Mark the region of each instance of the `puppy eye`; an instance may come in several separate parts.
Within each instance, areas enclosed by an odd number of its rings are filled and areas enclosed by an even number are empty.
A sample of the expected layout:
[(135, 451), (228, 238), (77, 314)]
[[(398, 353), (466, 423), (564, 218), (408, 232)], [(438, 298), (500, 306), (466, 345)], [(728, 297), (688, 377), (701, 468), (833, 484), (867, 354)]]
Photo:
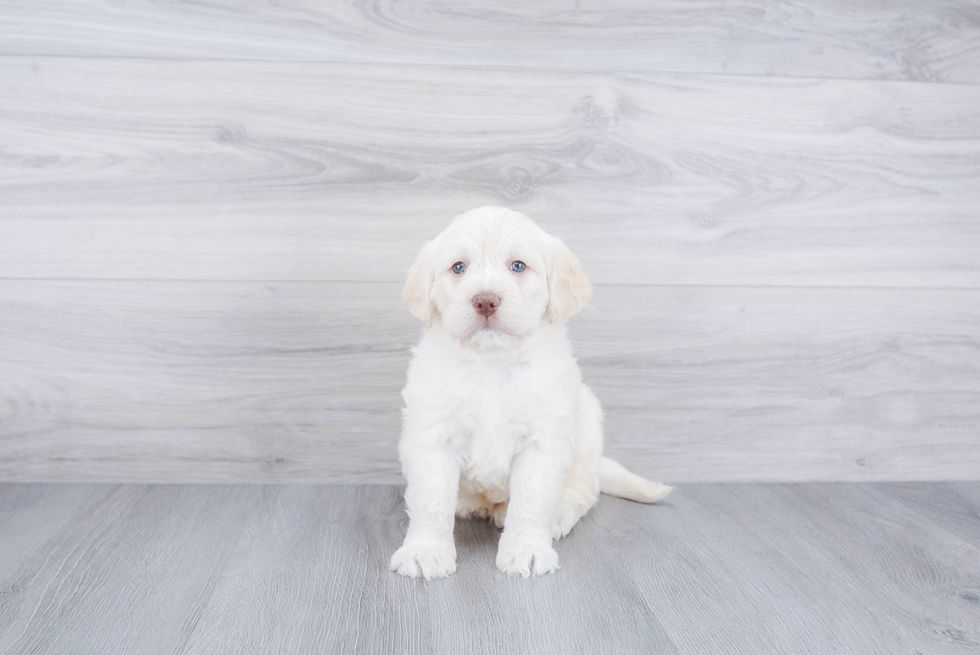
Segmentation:
[(453, 272), (457, 274), (461, 274), (465, 272), (467, 268), (463, 262), (456, 262), (452, 268)]
[(522, 272), (525, 270), (526, 266), (524, 262), (517, 260), (511, 263), (510, 270), (517, 272)]

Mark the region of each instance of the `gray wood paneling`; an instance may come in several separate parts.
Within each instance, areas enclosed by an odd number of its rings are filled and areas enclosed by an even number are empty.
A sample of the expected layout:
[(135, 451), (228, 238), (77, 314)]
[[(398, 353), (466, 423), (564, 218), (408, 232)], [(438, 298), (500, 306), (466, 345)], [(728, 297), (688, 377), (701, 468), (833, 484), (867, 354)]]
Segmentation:
[(587, 378), (605, 405), (608, 450), (656, 476), (695, 481), (730, 480), (815, 480), (980, 479), (980, 297), (973, 291), (931, 290), (603, 287), (571, 329)]
[(400, 387), (405, 377), (409, 346), (421, 333), (421, 325), (401, 307), (397, 285), (286, 283), (7, 282), (2, 283), (0, 374), (4, 463), (0, 480), (218, 481), (394, 481), (399, 474), (394, 447), (400, 420)]
[[(244, 652), (627, 653), (966, 653), (980, 643), (980, 615), (977, 611), (980, 548), (956, 534), (956, 526), (976, 519), (966, 508), (952, 504), (930, 520), (894, 497), (892, 485), (684, 485), (656, 507), (605, 497), (556, 548), (564, 566), (555, 575), (525, 580), (506, 577), (492, 566), (498, 531), (487, 522), (461, 521), (456, 528), (459, 571), (448, 579), (426, 583), (389, 573), (386, 561), (403, 537), (406, 521), (400, 488), (380, 486), (0, 486), (0, 517), (27, 511), (53, 520), (26, 526), (21, 540), (34, 546), (30, 557), (13, 568), (0, 548), (4, 610), (0, 615), (0, 650), (7, 653), (240, 653)], [(930, 484), (917, 487), (922, 503), (933, 504), (952, 494), (978, 494), (977, 484)], [(63, 522), (67, 496), (81, 497)]]
[[(0, 479), (11, 481), (388, 482), (400, 480), (395, 448), (408, 350), (422, 327), (400, 304), (398, 283), (5, 281), (0, 284)], [(980, 479), (980, 332), (980, 290), (645, 287), (599, 286), (594, 301), (572, 323), (572, 337), (587, 379), (605, 405), (608, 452), (641, 473), (672, 482), (718, 480), (792, 481), (797, 480)]]
[(63, 1), (0, 3), (0, 53), (89, 56), (271, 59), (394, 63), (420, 65), (487, 65), (672, 71), (791, 76), (980, 82), (980, 11), (968, 0), (945, 0), (856, 3), (845, 0), (803, 0), (790, 3), (767, 0), (708, 0), (699, 2), (622, 0), (511, 2), (507, 1), (317, 2), (312, 0), (269, 3), (211, 2), (89, 2), (81, 4)]
[(417, 249), (455, 214), (480, 204), (504, 204), (527, 212), (577, 250), (594, 280), (600, 283), (980, 287), (980, 183), (980, 86), (693, 75), (602, 73), (259, 62), (165, 61), (58, 58), (6, 58), (0, 72), (0, 278), (401, 280)]
[[(418, 326), (397, 302), (400, 282), (418, 248), (458, 212), (484, 204), (508, 205), (533, 216), (577, 251), (601, 293), (572, 328), (587, 378), (607, 407), (608, 451), (647, 475), (669, 480), (980, 479), (980, 11), (967, 1), (869, 3), (817, 1), (533, 3), (365, 3), (15, 2), (0, 4), (0, 480), (397, 482), (398, 392)], [(885, 494), (929, 522), (946, 520), (933, 504), (900, 487)], [(660, 644), (667, 625), (628, 645)], [(27, 541), (9, 543), (10, 562), (19, 562)], [(50, 514), (41, 524), (58, 531), (66, 514)], [(795, 633), (773, 642), (791, 650), (803, 636)]]

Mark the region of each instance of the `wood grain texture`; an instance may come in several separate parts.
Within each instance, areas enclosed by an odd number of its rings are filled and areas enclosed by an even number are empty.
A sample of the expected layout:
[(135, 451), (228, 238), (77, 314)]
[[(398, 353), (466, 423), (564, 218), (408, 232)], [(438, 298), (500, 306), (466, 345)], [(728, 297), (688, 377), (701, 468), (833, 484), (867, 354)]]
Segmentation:
[(646, 2), (640, 0), (542, 1), (531, 4), (498, 0), (324, 3), (311, 0), (270, 3), (206, 2), (90, 2), (83, 4), (52, 0), (39, 3), (8, 1), (0, 3), (0, 54), (186, 58), (265, 59), (400, 63), (414, 65), (461, 65), (642, 70), (815, 77), (980, 82), (980, 13), (974, 3), (964, 0), (856, 3), (845, 0), (806, 0), (790, 3), (757, 0), (685, 2), (681, 0)]
[(456, 213), (484, 204), (503, 204), (524, 211), (570, 243), (596, 283), (888, 286), (980, 288), (980, 237), (976, 207), (980, 205), (980, 86), (722, 76), (261, 62), (167, 61), (60, 58), (6, 58), (0, 74), (0, 278), (400, 280), (423, 242), (438, 233)]
[[(211, 486), (205, 493), (181, 486), (119, 488), (98, 486), (96, 495), (87, 487), (74, 487), (76, 493), (96, 496), (56, 535), (28, 533), (36, 538), (34, 552), (2, 584), (9, 590), (11, 611), (4, 613), (0, 650), (6, 653), (84, 653), (161, 652), (161, 645), (179, 644), (193, 629), (226, 561), (238, 540), (247, 514), (260, 488)], [(100, 617), (113, 617), (112, 631), (85, 629)], [(37, 515), (57, 511), (56, 507), (42, 506), (33, 510)], [(54, 505), (58, 492), (47, 503)]]
[[(607, 449), (624, 461), (635, 462), (651, 475), (695, 481), (754, 480), (759, 481), (945, 479), (980, 479), (980, 317), (975, 313), (980, 301), (973, 291), (942, 290), (782, 289), (616, 287), (601, 290), (572, 327), (573, 340), (589, 382), (605, 405)], [(674, 470), (675, 456), (698, 454)]]
[(409, 346), (421, 333), (421, 325), (401, 307), (396, 285), (290, 283), (6, 283), (0, 330), (3, 401), (2, 440), (6, 458), (4, 479), (65, 480), (244, 482), (273, 481), (396, 481), (399, 471), (394, 446), (400, 424), (400, 389), (406, 373)]
[[(867, 486), (831, 484), (825, 485), (714, 485), (682, 487), (667, 518), (638, 527), (625, 527), (613, 516), (597, 513), (598, 534), (631, 537), (607, 540), (611, 557), (625, 562), (642, 598), (683, 652), (860, 653), (898, 652), (949, 653), (968, 651), (980, 643), (980, 619), (975, 602), (956, 593), (974, 584), (980, 567), (975, 547), (946, 530), (945, 522), (932, 523)], [(649, 556), (635, 547), (637, 543), (657, 542), (658, 556)], [(929, 484), (932, 493), (943, 494), (944, 485)], [(744, 619), (733, 626), (730, 616), (740, 615)], [(698, 628), (691, 629), (692, 617), (697, 617)], [(687, 584), (678, 584), (677, 577), (686, 577)]]
[[(4, 281), (0, 289), (0, 479), (8, 481), (249, 482), (394, 482), (400, 480), (395, 446), (409, 349), (422, 327), (400, 304), (397, 283)], [(670, 481), (742, 481), (980, 479), (978, 440), (980, 393), (980, 292), (961, 290), (643, 287), (600, 286), (592, 303), (571, 324), (571, 335), (587, 380), (605, 406), (607, 452), (645, 475)]]
[[(420, 330), (398, 303), (399, 285), (419, 246), (462, 210), (490, 203), (527, 212), (576, 251), (602, 294), (572, 328), (586, 376), (606, 406), (609, 451), (646, 475), (673, 481), (980, 478), (980, 111), (980, 10), (963, 0), (855, 4), (838, 0), (637, 3), (361, 2), (21, 2), (0, 0), (0, 472), (2, 480), (246, 482), (396, 482), (395, 443), (408, 348)], [(936, 500), (929, 486), (881, 491), (894, 505), (934, 524), (948, 520), (974, 546), (976, 534), (942, 507), (975, 508), (974, 495)], [(631, 620), (654, 627), (623, 650), (669, 650), (668, 629), (638, 615)], [(14, 539), (0, 551), (19, 567), (29, 542)], [(772, 643), (797, 651), (806, 635), (789, 631)], [(420, 625), (420, 639), (447, 645), (451, 637)], [(60, 530), (67, 514), (50, 513), (40, 530)], [(51, 651), (24, 632), (16, 648)], [(187, 648), (208, 650), (177, 625)], [(703, 643), (725, 644), (722, 632)]]
[[(945, 529), (980, 548), (980, 498), (977, 487), (968, 483), (952, 482), (937, 488), (927, 483), (912, 482), (880, 485), (879, 490), (896, 498), (934, 523), (943, 525)], [(969, 595), (971, 590), (980, 591), (980, 583), (970, 588), (965, 588), (958, 593)], [(980, 603), (980, 594), (975, 594), (976, 602)]]
[[(28, 510), (39, 516), (63, 516), (66, 491), (83, 498), (60, 528), (28, 527), (22, 540), (35, 546), (30, 560), (12, 568), (0, 550), (4, 609), (0, 626), (0, 648), (6, 653), (328, 653), (431, 652), (435, 653), (590, 652), (627, 653), (965, 653), (980, 645), (976, 581), (980, 571), (980, 549), (948, 528), (976, 518), (954, 504), (944, 508), (942, 518), (927, 519), (891, 495), (892, 485), (685, 485), (656, 507), (605, 497), (557, 547), (563, 567), (554, 575), (528, 580), (508, 578), (492, 567), (498, 531), (486, 522), (460, 521), (456, 529), (458, 574), (426, 584), (389, 573), (385, 563), (403, 537), (406, 521), (400, 488), (379, 486), (0, 486), (0, 516)], [(953, 485), (935, 482), (917, 487), (920, 496), (940, 504)], [(978, 493), (977, 483), (961, 483), (955, 493)]]

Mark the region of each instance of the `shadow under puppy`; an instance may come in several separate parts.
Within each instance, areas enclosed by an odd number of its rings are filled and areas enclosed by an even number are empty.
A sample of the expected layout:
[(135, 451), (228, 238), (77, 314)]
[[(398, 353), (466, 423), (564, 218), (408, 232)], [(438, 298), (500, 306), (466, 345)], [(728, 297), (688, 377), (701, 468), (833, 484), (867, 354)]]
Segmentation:
[(602, 416), (600, 404), (583, 380), (566, 334), (566, 321), (592, 297), (592, 287), (576, 258), (559, 239), (547, 234), (525, 215), (500, 207), (482, 207), (457, 216), (445, 231), (423, 247), (408, 276), (403, 293), (404, 304), (427, 325), (421, 342), (414, 349), (403, 393), (405, 404), (399, 454), (408, 484), (405, 497), (410, 523), (404, 543), (391, 557), (390, 569), (404, 575), (429, 579), (448, 576), (456, 571), (456, 552), (453, 538), (454, 516), (491, 518), (502, 529), (495, 566), (507, 574), (526, 576), (554, 572), (560, 565), (551, 541), (563, 537), (598, 500), (599, 491), (652, 504), (667, 495), (671, 487), (643, 479), (602, 454)]

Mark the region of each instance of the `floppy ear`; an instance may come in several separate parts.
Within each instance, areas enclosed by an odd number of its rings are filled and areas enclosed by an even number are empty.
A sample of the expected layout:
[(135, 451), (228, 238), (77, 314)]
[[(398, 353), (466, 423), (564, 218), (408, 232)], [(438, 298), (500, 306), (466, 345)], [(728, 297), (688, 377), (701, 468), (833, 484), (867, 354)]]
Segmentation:
[(545, 315), (553, 323), (567, 319), (581, 310), (593, 295), (593, 287), (585, 275), (578, 260), (563, 242), (551, 236), (551, 244), (547, 254), (549, 299)]
[(438, 313), (430, 297), (431, 291), (435, 276), (434, 263), (434, 241), (425, 243), (416, 260), (409, 270), (402, 294), (402, 300), (411, 313), (426, 323), (426, 327), (431, 327)]

